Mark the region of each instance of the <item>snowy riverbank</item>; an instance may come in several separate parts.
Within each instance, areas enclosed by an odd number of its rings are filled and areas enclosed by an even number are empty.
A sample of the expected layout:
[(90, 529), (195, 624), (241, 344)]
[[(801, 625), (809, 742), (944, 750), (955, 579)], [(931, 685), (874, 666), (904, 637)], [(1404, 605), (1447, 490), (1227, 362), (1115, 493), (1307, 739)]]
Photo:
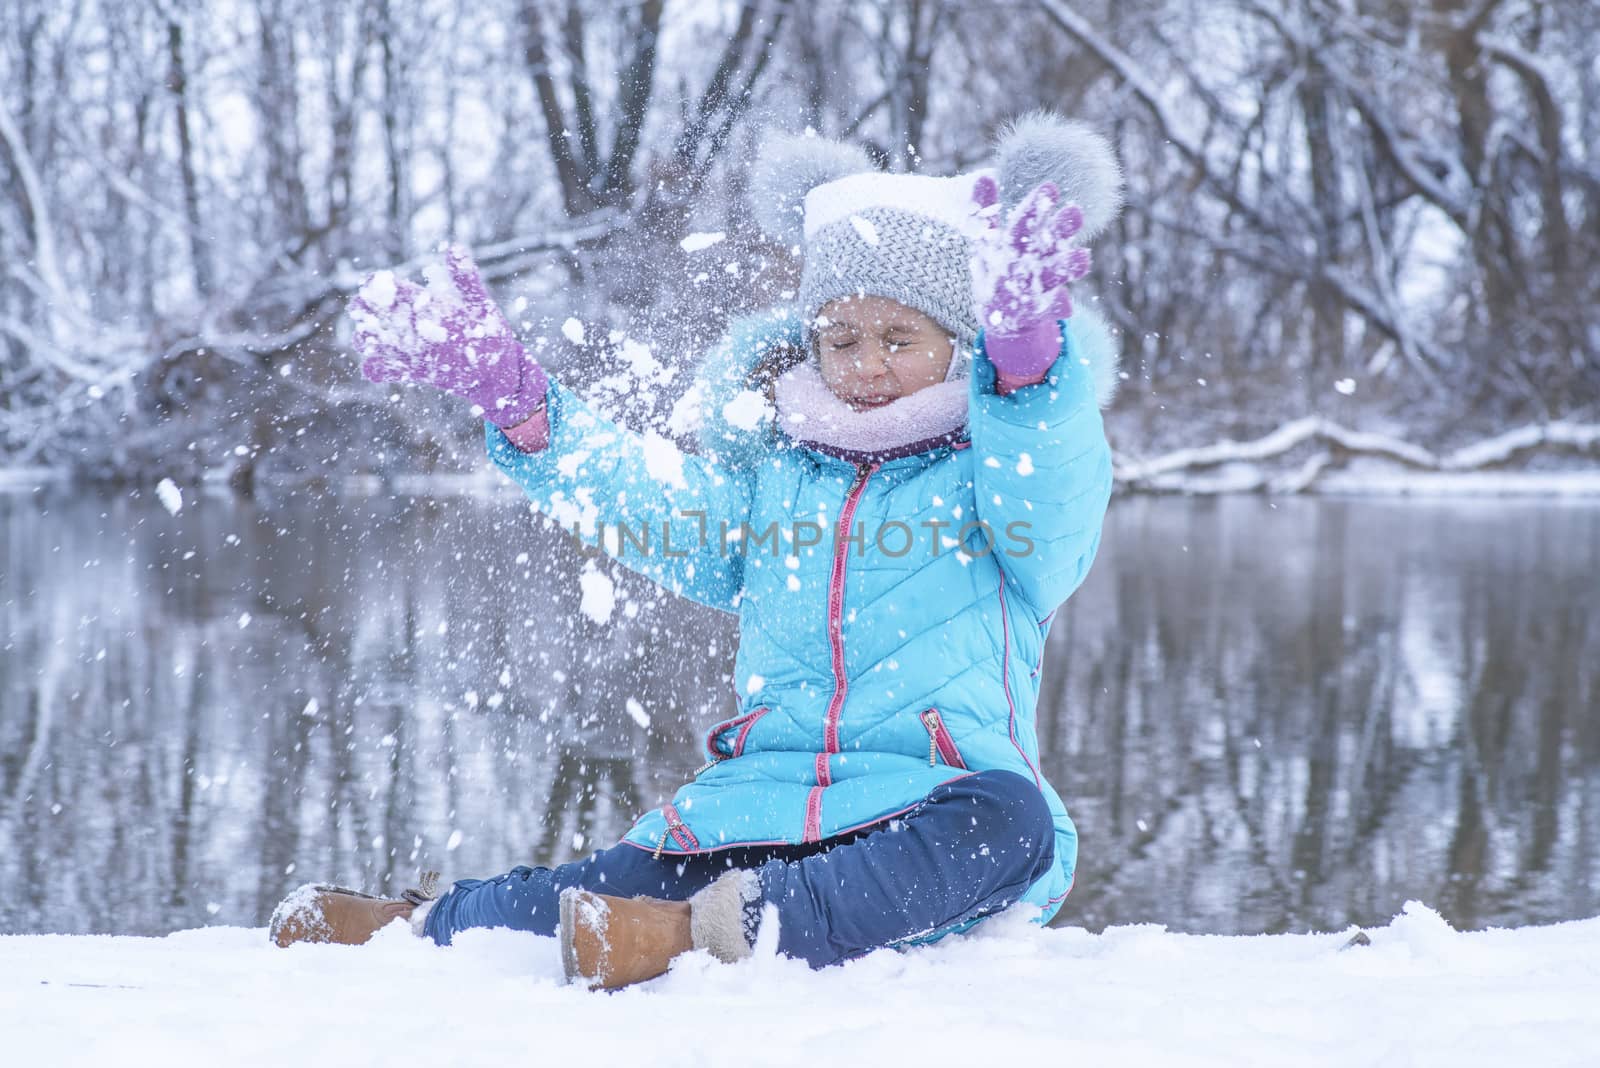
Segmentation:
[(769, 954), (733, 968), (694, 956), (651, 985), (609, 997), (562, 986), (552, 940), (508, 932), (472, 932), (451, 949), (439, 949), (394, 926), (367, 947), (270, 947), (260, 929), (216, 928), (181, 932), (165, 938), (18, 936), (0, 938), (0, 1009), (8, 1063), (47, 1065), (152, 1064), (309, 1065), (578, 1064), (737, 1066), (833, 1063), (1164, 1065), (1420, 1066), (1589, 1065), (1600, 1063), (1600, 918), (1541, 928), (1459, 933), (1429, 909), (1413, 904), (1367, 946), (1339, 951), (1349, 933), (1237, 938), (1176, 935), (1155, 927), (1038, 930), (1011, 916), (972, 936), (906, 954), (887, 951), (819, 974)]
[[(1231, 495), (1367, 497), (1600, 499), (1600, 469), (1593, 465), (1561, 470), (1507, 470), (1460, 472), (1419, 471), (1388, 465), (1368, 465), (1357, 469), (1327, 472), (1317, 469), (1314, 484), (1300, 484), (1301, 473), (1287, 473), (1256, 464), (1221, 464), (1206, 472), (1148, 480), (1117, 477), (1117, 494), (1147, 494), (1209, 497)], [(350, 474), (333, 479), (330, 488), (335, 494), (355, 497), (389, 495), (432, 498), (477, 497), (521, 501), (522, 492), (488, 469), (459, 474), (400, 474), (386, 480), (374, 475)], [(75, 483), (68, 471), (31, 468), (8, 471), (0, 468), (0, 494), (27, 495), (46, 490), (69, 492)], [(223, 472), (200, 487), (181, 488), (185, 502), (198, 495), (237, 499)], [(274, 497), (310, 487), (312, 482), (261, 483), (257, 496)], [(103, 486), (89, 492), (108, 492)]]
[[(1554, 423), (1524, 425), (1441, 453), (1389, 434), (1356, 430), (1317, 416), (1306, 416), (1253, 439), (1221, 441), (1138, 458), (1114, 448), (1114, 473), (1118, 491), (1205, 496), (1230, 494), (1461, 497), (1600, 497), (1600, 424)], [(430, 497), (520, 495), (492, 466), (483, 462), (452, 473), (330, 473), (323, 483), (342, 493), (356, 495), (389, 494)], [(72, 481), (69, 471), (48, 468), (0, 466), (0, 492), (31, 492)], [(201, 483), (207, 493), (233, 496), (236, 473), (228, 467), (206, 471)], [(304, 479), (264, 477), (257, 484), (261, 492), (287, 491), (314, 485)], [(653, 447), (667, 450), (666, 467), (682, 462), (674, 445), (658, 437)]]

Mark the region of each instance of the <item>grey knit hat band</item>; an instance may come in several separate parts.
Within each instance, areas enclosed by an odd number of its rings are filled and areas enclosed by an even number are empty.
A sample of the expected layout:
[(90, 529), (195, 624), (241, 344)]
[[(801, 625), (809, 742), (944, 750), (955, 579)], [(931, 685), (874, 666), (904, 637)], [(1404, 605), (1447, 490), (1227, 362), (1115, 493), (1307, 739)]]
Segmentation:
[(886, 297), (926, 314), (955, 336), (957, 366), (952, 366), (949, 378), (964, 377), (966, 358), (979, 329), (972, 305), (971, 243), (955, 229), (924, 214), (876, 205), (825, 226), (807, 241), (799, 295), (808, 330), (823, 306), (836, 299), (859, 295)]

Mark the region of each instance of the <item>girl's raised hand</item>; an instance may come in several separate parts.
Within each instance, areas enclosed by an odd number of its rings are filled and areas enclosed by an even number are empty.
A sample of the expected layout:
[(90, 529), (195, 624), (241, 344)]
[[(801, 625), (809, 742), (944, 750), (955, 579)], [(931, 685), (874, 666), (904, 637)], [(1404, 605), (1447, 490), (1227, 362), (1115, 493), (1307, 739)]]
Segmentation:
[(1083, 226), (1083, 213), (1076, 204), (1057, 205), (1061, 195), (1054, 183), (1047, 182), (1034, 189), (1004, 221), (1001, 217), (998, 184), (986, 175), (974, 184), (973, 197), (977, 214), (987, 219), (988, 227), (976, 240), (972, 266), (977, 314), (985, 332), (986, 352), (998, 371), (1007, 378), (1039, 380), (1059, 355), (1062, 341), (1057, 321), (1073, 314), (1069, 285), (1087, 275), (1091, 260), (1089, 250), (1071, 243)]
[(423, 383), (464, 398), (479, 407), (490, 421), (504, 428), (522, 423), (540, 406), (548, 381), (541, 366), (516, 339), (506, 319), (488, 293), (470, 255), (457, 245), (446, 248), (443, 263), (431, 264), (422, 271), (426, 285), (417, 285), (386, 270), (369, 275), (347, 308), (355, 327), (354, 346), (363, 357), (362, 373), (373, 382)]

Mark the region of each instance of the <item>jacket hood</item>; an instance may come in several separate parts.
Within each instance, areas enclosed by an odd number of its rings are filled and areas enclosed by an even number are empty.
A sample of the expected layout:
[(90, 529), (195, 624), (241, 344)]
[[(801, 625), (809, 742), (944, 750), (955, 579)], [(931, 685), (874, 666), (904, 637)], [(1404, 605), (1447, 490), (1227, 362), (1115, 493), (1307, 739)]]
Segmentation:
[(785, 346), (804, 347), (804, 329), (797, 309), (777, 307), (734, 320), (724, 338), (701, 358), (687, 396), (686, 421), (696, 436), (701, 453), (732, 468), (745, 468), (775, 447), (782, 437), (775, 424), (775, 411), (764, 395), (748, 388), (748, 375), (774, 350)]

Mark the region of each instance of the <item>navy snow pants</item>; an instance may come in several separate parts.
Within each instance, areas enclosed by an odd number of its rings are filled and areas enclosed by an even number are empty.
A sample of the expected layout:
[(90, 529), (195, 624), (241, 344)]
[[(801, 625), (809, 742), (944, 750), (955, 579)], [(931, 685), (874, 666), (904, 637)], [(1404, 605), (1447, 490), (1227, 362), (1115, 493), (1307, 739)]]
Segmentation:
[(731, 868), (756, 871), (764, 903), (775, 906), (779, 919), (778, 951), (820, 968), (903, 940), (945, 931), (1013, 904), (1054, 864), (1054, 824), (1045, 800), (1032, 781), (1009, 771), (983, 771), (940, 785), (909, 813), (864, 831), (812, 844), (731, 848), (703, 854), (658, 857), (628, 844), (619, 844), (578, 861), (552, 868), (519, 867), (491, 880), (461, 880), (437, 901), (426, 918), (426, 934), (439, 944), (448, 944), (457, 931), (481, 927), (505, 927), (554, 936), (559, 926), (558, 894), (570, 886), (616, 896), (685, 900)]

